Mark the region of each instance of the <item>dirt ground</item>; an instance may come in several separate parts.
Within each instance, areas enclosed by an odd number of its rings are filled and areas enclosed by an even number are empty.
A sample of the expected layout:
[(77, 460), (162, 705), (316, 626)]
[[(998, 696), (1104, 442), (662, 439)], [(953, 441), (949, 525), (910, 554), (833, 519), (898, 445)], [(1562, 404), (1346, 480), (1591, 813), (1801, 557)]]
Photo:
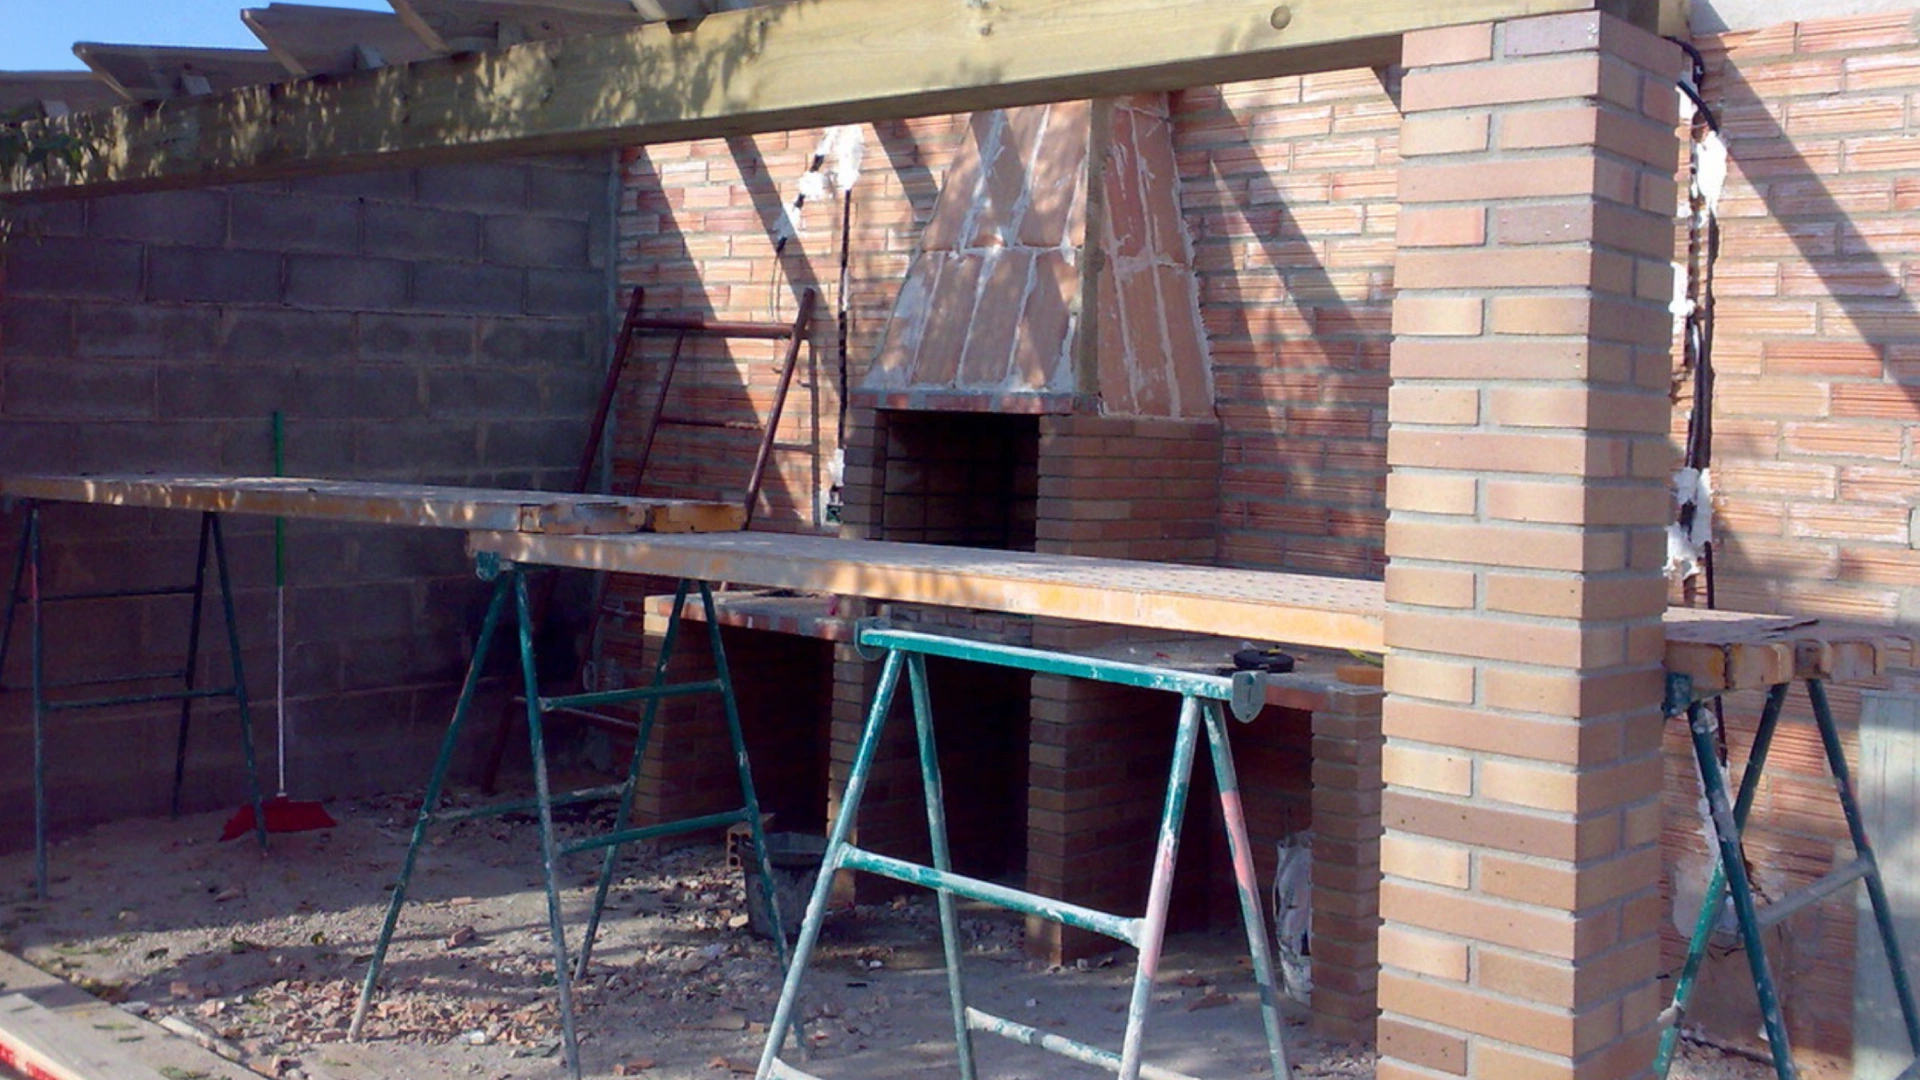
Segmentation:
[[(249, 841), (215, 842), (225, 815), (121, 821), (58, 844), (51, 853), (52, 900), (32, 900), (30, 852), (0, 855), (0, 947), (146, 1020), (191, 1025), (202, 1041), (264, 1076), (345, 1080), (399, 1077), (545, 1080), (564, 1076), (533, 818), (497, 818), (439, 828), (422, 856), (363, 1042), (346, 1042), (346, 1030), (413, 819), (413, 804), (400, 797), (331, 805), (337, 829), (277, 836), (264, 858)], [(585, 1074), (692, 1080), (752, 1073), (779, 990), (773, 945), (747, 929), (742, 883), (717, 843), (662, 850), (642, 845), (624, 857), (589, 975), (576, 989)], [(787, 1060), (829, 1080), (956, 1075), (937, 925), (927, 899), (834, 912), (803, 988), (807, 1061), (790, 1049)], [(1231, 934), (1178, 936), (1171, 944), (1149, 1027), (1148, 1061), (1208, 1078), (1265, 1075), (1252, 978)], [(1023, 956), (1017, 919), (983, 908), (963, 914), (969, 1004), (1116, 1049), (1123, 1025), (1130, 955), (1052, 970)], [(984, 1036), (976, 1040), (982, 1080), (1067, 1080), (1111, 1074)], [(1289, 1053), (1300, 1079), (1372, 1077), (1371, 1050), (1309, 1038), (1300, 1010), (1288, 1016)], [(1691, 1080), (1743, 1080), (1770, 1075), (1758, 1064), (1694, 1047), (1673, 1075)], [(570, 943), (577, 947), (598, 858), (569, 862), (564, 897)], [(581, 837), (605, 829), (609, 810), (563, 816), (562, 833)], [(174, 1080), (209, 1074), (171, 1067)]]

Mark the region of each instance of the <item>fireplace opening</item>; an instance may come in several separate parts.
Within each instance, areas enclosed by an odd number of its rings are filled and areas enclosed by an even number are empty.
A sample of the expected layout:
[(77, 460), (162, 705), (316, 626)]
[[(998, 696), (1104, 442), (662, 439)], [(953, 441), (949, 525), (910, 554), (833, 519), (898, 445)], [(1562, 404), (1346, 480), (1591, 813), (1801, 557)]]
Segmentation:
[(1035, 550), (1039, 427), (1037, 416), (901, 411), (884, 412), (886, 439), (883, 461), (880, 539), (1027, 552)]

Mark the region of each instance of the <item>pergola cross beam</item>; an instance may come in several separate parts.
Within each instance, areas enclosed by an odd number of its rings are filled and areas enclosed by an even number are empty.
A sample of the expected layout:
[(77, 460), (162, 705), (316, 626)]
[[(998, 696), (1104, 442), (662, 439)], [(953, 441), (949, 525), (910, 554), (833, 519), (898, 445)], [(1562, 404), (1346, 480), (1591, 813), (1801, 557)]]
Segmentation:
[(79, 167), (62, 164), (0, 176), (0, 200), (37, 201), (302, 175), (420, 166), (531, 153), (583, 150), (973, 110), (1396, 62), (1401, 34), (1418, 29), (1600, 8), (1652, 26), (1660, 0), (1268, 0), (798, 0), (712, 15), (687, 25), (648, 24), (625, 31), (559, 39), (345, 75), (295, 80), (188, 99), (104, 110), (29, 123), (28, 138), (71, 135), (89, 151)]

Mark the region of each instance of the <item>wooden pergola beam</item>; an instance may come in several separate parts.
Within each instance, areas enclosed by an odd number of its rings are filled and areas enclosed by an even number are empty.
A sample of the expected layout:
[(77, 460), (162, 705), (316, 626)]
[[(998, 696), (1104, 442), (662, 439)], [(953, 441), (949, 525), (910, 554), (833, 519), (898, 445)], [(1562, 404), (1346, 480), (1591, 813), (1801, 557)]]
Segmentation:
[(30, 124), (29, 135), (73, 135), (92, 152), (78, 168), (57, 164), (0, 178), (0, 199), (37, 201), (308, 174), (405, 167), (528, 153), (573, 151), (980, 109), (1361, 66), (1382, 66), (1397, 61), (1400, 36), (1410, 30), (1600, 7), (1652, 26), (1660, 0), (1176, 0), (796, 0), (710, 16), (689, 26), (651, 24), (620, 32), (537, 42), (388, 69), (245, 88), (192, 100), (98, 111)]

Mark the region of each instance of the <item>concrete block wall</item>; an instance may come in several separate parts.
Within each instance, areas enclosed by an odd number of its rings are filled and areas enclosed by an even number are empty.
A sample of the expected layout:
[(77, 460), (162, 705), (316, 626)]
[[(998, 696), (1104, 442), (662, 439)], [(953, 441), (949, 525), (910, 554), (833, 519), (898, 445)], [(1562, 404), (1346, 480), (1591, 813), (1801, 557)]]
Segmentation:
[[(287, 413), (287, 470), (296, 475), (526, 487), (568, 483), (602, 372), (612, 247), (610, 160), (595, 155), (68, 202), (28, 214), (0, 256), (0, 458), (8, 471), (168, 471), (264, 475), (271, 471), (269, 413)], [(411, 788), (420, 783), (477, 629), (481, 595), (457, 533), (293, 522), (288, 525), (289, 689), (298, 742), (289, 758), (294, 790), (304, 797)], [(59, 824), (163, 810), (171, 769), (171, 708), (63, 716), (51, 742)], [(49, 590), (190, 582), (197, 520), (189, 514), (55, 506), (47, 508)], [(49, 655), (49, 677), (158, 669), (178, 662), (186, 621), (179, 597), (60, 610)], [(228, 519), (247, 669), (264, 761), (271, 772), (273, 659), (271, 523), (265, 519)], [(189, 807), (232, 806), (241, 790), (231, 706), (210, 705), (195, 725)], [(29, 726), (25, 694), (0, 695), (0, 760), (26, 761)], [(0, 779), (0, 823), (25, 821), (27, 774), (13, 769)], [(0, 519), (0, 557), (12, 565), (21, 517)], [(10, 687), (23, 681), (22, 653), (4, 675)], [(133, 749), (102, 756), (103, 744)], [(224, 648), (209, 658), (223, 672)]]

